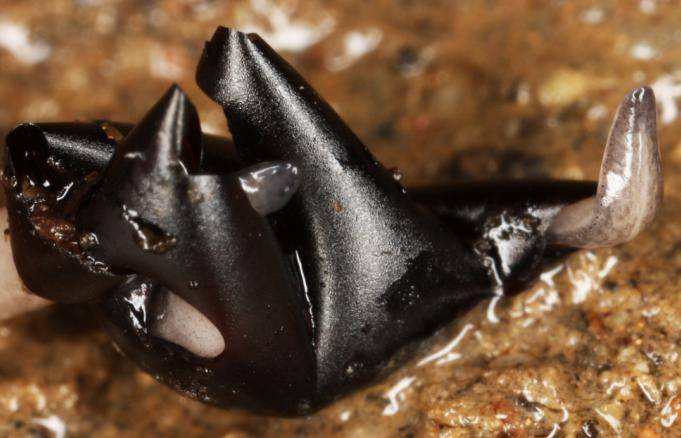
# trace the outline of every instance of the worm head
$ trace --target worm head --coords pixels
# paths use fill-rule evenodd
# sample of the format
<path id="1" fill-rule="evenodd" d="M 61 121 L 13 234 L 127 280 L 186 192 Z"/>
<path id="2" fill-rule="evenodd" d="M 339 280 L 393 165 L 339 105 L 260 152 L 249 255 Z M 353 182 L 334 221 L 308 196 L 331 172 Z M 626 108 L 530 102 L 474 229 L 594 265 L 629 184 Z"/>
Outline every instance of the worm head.
<path id="1" fill-rule="evenodd" d="M 629 241 L 650 225 L 659 214 L 663 195 L 663 182 L 657 136 L 655 98 L 651 88 L 643 87 L 634 90 L 626 96 L 618 108 L 605 148 L 596 195 L 566 206 L 557 214 L 547 232 L 547 239 L 552 243 L 573 247 L 593 248 L 616 245 Z"/>

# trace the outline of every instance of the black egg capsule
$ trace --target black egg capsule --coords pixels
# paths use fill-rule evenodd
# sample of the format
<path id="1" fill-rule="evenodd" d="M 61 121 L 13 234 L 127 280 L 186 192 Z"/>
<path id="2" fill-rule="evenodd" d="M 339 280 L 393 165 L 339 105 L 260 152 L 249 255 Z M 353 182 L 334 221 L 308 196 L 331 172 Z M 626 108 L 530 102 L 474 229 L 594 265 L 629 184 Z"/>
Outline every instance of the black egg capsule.
<path id="1" fill-rule="evenodd" d="M 542 265 L 574 248 L 618 244 L 630 239 L 652 222 L 661 204 L 662 182 L 656 138 L 654 97 L 649 87 L 635 90 L 622 101 L 608 141 L 599 183 L 559 181 L 488 182 L 404 190 L 314 89 L 260 38 L 220 27 L 205 49 L 196 74 L 200 87 L 225 110 L 234 143 L 202 135 L 195 108 L 180 89 L 173 86 L 137 126 L 106 123 L 19 126 L 9 135 L 5 185 L 8 196 L 12 244 L 17 269 L 31 291 L 58 302 L 91 302 L 120 349 L 155 377 L 183 393 L 210 404 L 247 409 L 260 414 L 301 415 L 321 407 L 376 377 L 398 352 L 486 298 L 517 291 L 533 280 Z"/>

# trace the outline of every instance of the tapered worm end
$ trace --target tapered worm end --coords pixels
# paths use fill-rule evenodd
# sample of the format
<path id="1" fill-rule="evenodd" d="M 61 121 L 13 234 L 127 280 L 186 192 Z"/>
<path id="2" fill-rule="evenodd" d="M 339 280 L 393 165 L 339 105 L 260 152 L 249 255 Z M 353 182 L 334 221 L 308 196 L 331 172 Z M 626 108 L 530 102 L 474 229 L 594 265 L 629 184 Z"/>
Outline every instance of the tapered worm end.
<path id="1" fill-rule="evenodd" d="M 165 291 L 158 317 L 150 329 L 153 335 L 180 346 L 200 357 L 207 358 L 214 358 L 220 355 L 225 349 L 225 340 L 217 327 L 202 313 L 178 295 L 169 291 Z"/>
<path id="2" fill-rule="evenodd" d="M 280 162 L 265 162 L 245 169 L 239 173 L 239 178 L 242 188 L 246 194 L 253 208 L 261 215 L 267 215 L 284 207 L 295 193 L 300 183 L 298 168 L 290 163 Z"/>
<path id="3" fill-rule="evenodd" d="M 114 161 L 121 158 L 134 159 L 140 159 L 152 166 L 159 166 L 163 167 L 181 164 L 187 171 L 191 172 L 198 168 L 200 162 L 201 146 L 201 129 L 197 111 L 186 95 L 177 85 L 173 85 L 157 103 L 152 108 L 138 125 L 125 139 L 121 149 Z"/>
<path id="4" fill-rule="evenodd" d="M 655 97 L 651 87 L 641 87 L 628 94 L 618 108 L 607 142 L 601 167 L 597 192 L 595 196 L 564 207 L 557 214 L 547 232 L 547 238 L 553 243 L 567 246 L 591 248 L 617 245 L 631 240 L 652 223 L 659 213 L 663 194 L 663 181 L 657 137 Z"/>

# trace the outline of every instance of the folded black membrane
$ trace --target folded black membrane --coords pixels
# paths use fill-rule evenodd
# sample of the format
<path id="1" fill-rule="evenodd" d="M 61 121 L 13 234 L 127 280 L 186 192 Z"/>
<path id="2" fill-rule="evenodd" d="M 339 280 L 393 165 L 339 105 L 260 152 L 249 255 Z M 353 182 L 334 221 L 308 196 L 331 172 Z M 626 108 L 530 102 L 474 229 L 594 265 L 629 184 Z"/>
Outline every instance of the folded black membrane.
<path id="1" fill-rule="evenodd" d="M 655 218 L 663 195 L 652 90 L 643 87 L 631 93 L 620 107 L 606 150 L 602 174 L 624 175 L 622 184 L 598 189 L 595 182 L 537 181 L 471 183 L 405 190 L 313 88 L 258 36 L 220 27 L 205 47 L 195 76 L 199 85 L 224 110 L 233 141 L 202 134 L 196 109 L 178 86 L 172 86 L 137 125 L 104 122 L 19 125 L 8 135 L 4 176 L 13 254 L 19 275 L 32 292 L 57 302 L 90 303 L 121 350 L 156 378 L 187 395 L 212 405 L 247 409 L 260 414 L 301 415 L 316 410 L 371 380 L 400 360 L 415 342 L 486 298 L 519 291 L 534 279 L 542 266 L 574 248 L 620 243 L 632 238 Z M 616 212 L 633 211 L 635 216 L 617 226 Z M 639 173 L 626 180 L 632 155 Z"/>

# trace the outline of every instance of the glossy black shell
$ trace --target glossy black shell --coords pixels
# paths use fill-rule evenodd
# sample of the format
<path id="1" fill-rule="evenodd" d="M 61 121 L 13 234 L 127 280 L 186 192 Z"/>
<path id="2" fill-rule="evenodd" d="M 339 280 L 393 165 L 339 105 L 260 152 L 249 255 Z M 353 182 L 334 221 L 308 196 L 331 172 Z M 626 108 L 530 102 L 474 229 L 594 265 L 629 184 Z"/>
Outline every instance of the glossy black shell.
<path id="1" fill-rule="evenodd" d="M 313 411 L 377 376 L 396 353 L 493 294 L 517 290 L 531 280 L 548 255 L 560 255 L 547 247 L 541 229 L 560 206 L 595 194 L 595 183 L 557 182 L 524 182 L 513 185 L 483 184 L 404 190 L 322 98 L 280 57 L 257 36 L 220 28 L 206 47 L 196 75 L 200 87 L 224 108 L 234 143 L 202 136 L 195 108 L 178 88 L 173 86 L 136 127 L 110 123 L 21 125 L 8 135 L 5 177 L 13 252 L 21 279 L 37 294 L 61 302 L 91 302 L 120 349 L 157 378 L 191 397 L 223 407 L 238 407 L 265 414 L 298 415 Z M 150 335 L 150 327 L 158 310 L 158 296 L 163 289 L 173 291 L 205 315 L 218 328 L 226 342 L 226 352 L 214 359 L 199 358 L 182 347 Z M 292 162 L 300 170 L 301 186 L 291 202 L 278 212 L 263 218 L 250 205 L 234 175 L 243 167 L 270 160 Z M 491 237 L 503 217 L 524 223 L 523 232 L 511 227 L 515 256 L 509 261 L 501 255 L 508 243 Z M 36 231 L 44 215 L 70 230 L 65 239 Z"/>

